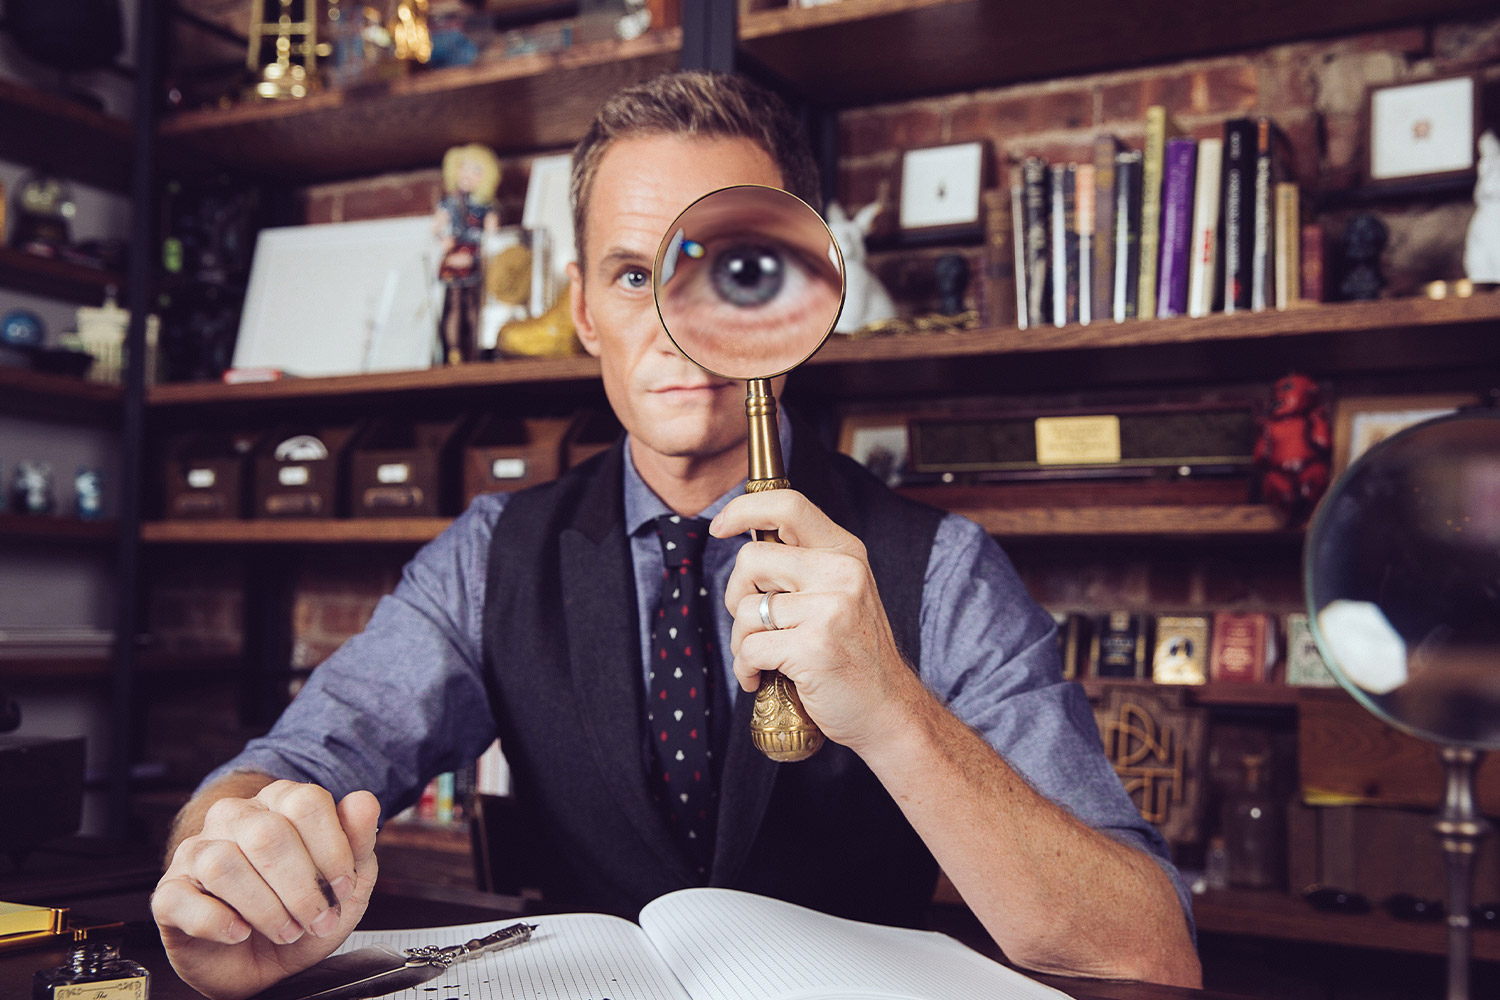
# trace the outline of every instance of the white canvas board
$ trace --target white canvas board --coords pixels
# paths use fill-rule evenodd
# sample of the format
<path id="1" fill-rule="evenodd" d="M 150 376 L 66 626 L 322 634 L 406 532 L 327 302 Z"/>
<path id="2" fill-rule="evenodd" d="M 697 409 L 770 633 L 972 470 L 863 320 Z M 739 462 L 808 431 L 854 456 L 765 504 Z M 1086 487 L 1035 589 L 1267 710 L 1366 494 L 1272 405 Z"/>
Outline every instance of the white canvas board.
<path id="1" fill-rule="evenodd" d="M 1459 77 L 1380 90 L 1373 94 L 1371 109 L 1373 140 L 1371 171 L 1372 179 L 1383 180 L 1468 169 L 1474 162 L 1474 86 L 1471 78 Z"/>
<path id="2" fill-rule="evenodd" d="M 567 287 L 567 265 L 577 259 L 569 190 L 571 171 L 571 157 L 568 153 L 535 158 L 531 165 L 523 211 L 522 225 L 526 230 L 544 230 L 546 235 L 542 242 L 546 252 L 536 256 L 538 267 L 546 267 L 547 274 L 534 273 L 531 308 L 533 316 L 544 312 Z M 538 248 L 534 237 L 533 248 L 534 255 Z"/>
<path id="3" fill-rule="evenodd" d="M 275 368 L 292 375 L 309 377 L 429 368 L 432 364 L 442 300 L 437 275 L 440 248 L 430 216 L 264 229 L 259 235 L 233 360 L 234 368 Z"/>

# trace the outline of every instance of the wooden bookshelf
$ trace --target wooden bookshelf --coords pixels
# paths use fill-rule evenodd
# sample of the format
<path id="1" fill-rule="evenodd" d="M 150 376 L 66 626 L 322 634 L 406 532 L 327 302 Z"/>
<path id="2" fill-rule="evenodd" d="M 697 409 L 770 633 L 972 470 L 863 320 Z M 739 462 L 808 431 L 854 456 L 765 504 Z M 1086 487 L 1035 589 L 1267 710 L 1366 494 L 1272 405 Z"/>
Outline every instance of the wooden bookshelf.
<path id="1" fill-rule="evenodd" d="M 103 303 L 107 287 L 123 288 L 124 277 L 116 272 L 38 256 L 0 245 L 0 287 L 36 295 L 88 305 Z"/>
<path id="2" fill-rule="evenodd" d="M 1287 685 L 1279 682 L 1245 683 L 1212 682 L 1202 685 L 1159 685 L 1149 680 L 1084 678 L 1079 681 L 1091 699 L 1101 698 L 1108 688 L 1138 688 L 1144 690 L 1181 690 L 1189 705 L 1206 706 L 1251 706 L 1273 708 L 1295 708 L 1301 703 L 1303 692 L 1310 689 Z"/>
<path id="3" fill-rule="evenodd" d="M 1431 18 L 1485 9 L 1474 0 L 1342 0 L 1313 7 L 1290 0 L 1230 0 L 1208 5 L 1123 5 L 1104 0 L 1074 0 L 1063 15 L 1048 5 L 1004 5 L 975 0 L 843 0 L 836 4 L 807 8 L 782 7 L 743 14 L 740 23 L 741 54 L 819 105 L 843 107 L 951 93 L 1035 79 L 1045 79 L 1239 50 L 1292 40 L 1424 21 Z"/>
<path id="4" fill-rule="evenodd" d="M 0 681 L 19 680 L 39 681 L 103 680 L 112 676 L 115 661 L 108 655 L 84 656 L 0 657 Z M 180 672 L 228 672 L 236 670 L 243 661 L 239 656 L 227 654 L 140 653 L 136 660 L 136 670 L 143 674 L 164 674 Z"/>
<path id="5" fill-rule="evenodd" d="M 32 516 L 13 513 L 0 512 L 0 538 L 41 539 L 64 541 L 95 542 L 114 540 L 118 535 L 118 524 L 112 520 L 87 521 L 67 516 Z"/>
<path id="6" fill-rule="evenodd" d="M 254 520 L 190 520 L 149 522 L 142 525 L 141 536 L 143 542 L 162 544 L 307 544 L 374 543 L 419 544 L 432 540 L 452 523 L 449 518 L 373 518 L 345 519 L 289 518 Z"/>
<path id="7" fill-rule="evenodd" d="M 0 120 L 6 124 L 0 130 L 0 159 L 54 171 L 73 180 L 119 193 L 128 192 L 130 172 L 130 127 L 127 121 L 102 113 L 70 99 L 9 80 L 0 80 Z"/>
<path id="8" fill-rule="evenodd" d="M 1384 356 L 1377 341 L 1388 334 L 1423 338 L 1428 356 L 1443 359 L 1442 339 L 1476 364 L 1475 345 L 1500 357 L 1500 341 L 1490 329 L 1500 318 L 1500 293 L 1437 301 L 1415 298 L 1319 305 L 1284 311 L 1054 327 L 980 329 L 941 334 L 846 337 L 834 335 L 794 378 L 798 384 L 844 392 L 862 391 L 870 380 L 895 377 L 914 385 L 923 378 L 917 367 L 985 359 L 1010 366 L 1030 356 L 1045 361 L 1061 353 L 1081 359 L 1095 353 L 1109 359 L 1121 351 L 1169 350 L 1184 355 L 1239 348 L 1265 357 L 1280 374 L 1299 345 L 1312 342 L 1323 352 L 1350 354 L 1376 365 Z M 149 389 L 148 406 L 158 408 L 436 393 L 500 386 L 595 384 L 600 364 L 590 356 L 565 358 L 514 359 L 420 370 L 230 385 L 213 382 L 166 384 Z M 1061 373 L 1078 384 L 1077 364 Z M 1411 364 L 1411 355 L 1399 351 L 1391 357 Z M 844 378 L 856 367 L 865 371 L 859 378 Z M 1237 368 L 1239 357 L 1230 352 L 1229 359 Z"/>
<path id="9" fill-rule="evenodd" d="M 92 382 L 79 378 L 32 371 L 19 368 L 0 366 L 0 413 L 30 417 L 42 417 L 80 422 L 92 422 L 118 415 L 123 393 L 118 386 Z"/>
<path id="10" fill-rule="evenodd" d="M 323 90 L 298 101 L 243 102 L 227 109 L 206 109 L 175 114 L 162 122 L 158 131 L 168 161 L 208 162 L 304 183 L 394 170 L 437 167 L 446 148 L 479 140 L 502 154 L 564 148 L 582 136 L 603 98 L 616 89 L 676 67 L 681 41 L 681 29 L 669 29 L 629 41 L 607 40 L 575 46 L 560 52 L 486 61 L 470 66 L 411 73 L 385 85 L 346 90 Z"/>

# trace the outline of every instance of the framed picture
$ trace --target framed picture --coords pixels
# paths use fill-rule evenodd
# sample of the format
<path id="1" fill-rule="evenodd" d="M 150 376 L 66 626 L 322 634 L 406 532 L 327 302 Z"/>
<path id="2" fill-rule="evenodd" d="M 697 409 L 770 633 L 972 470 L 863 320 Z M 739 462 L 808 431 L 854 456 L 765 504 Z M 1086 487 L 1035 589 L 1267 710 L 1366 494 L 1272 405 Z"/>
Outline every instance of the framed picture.
<path id="1" fill-rule="evenodd" d="M 888 485 L 895 486 L 903 482 L 908 460 L 908 437 L 907 422 L 904 415 L 884 413 L 880 414 L 848 414 L 841 421 L 838 450 L 853 458 Z"/>
<path id="2" fill-rule="evenodd" d="M 920 243 L 981 236 L 983 231 L 981 203 L 986 160 L 986 144 L 980 140 L 965 143 L 911 150 L 904 154 L 901 165 L 899 192 L 899 226 L 903 242 Z"/>
<path id="3" fill-rule="evenodd" d="M 1345 397 L 1335 401 L 1332 461 L 1332 474 L 1335 478 L 1367 450 L 1395 433 L 1420 422 L 1453 413 L 1461 407 L 1478 403 L 1480 398 L 1474 393 L 1436 393 L 1438 394 Z"/>
<path id="4" fill-rule="evenodd" d="M 1423 185 L 1447 181 L 1459 182 L 1475 177 L 1476 145 L 1480 122 L 1480 89 L 1476 75 L 1464 74 L 1371 88 L 1367 95 L 1368 161 L 1367 179 L 1371 186 Z"/>

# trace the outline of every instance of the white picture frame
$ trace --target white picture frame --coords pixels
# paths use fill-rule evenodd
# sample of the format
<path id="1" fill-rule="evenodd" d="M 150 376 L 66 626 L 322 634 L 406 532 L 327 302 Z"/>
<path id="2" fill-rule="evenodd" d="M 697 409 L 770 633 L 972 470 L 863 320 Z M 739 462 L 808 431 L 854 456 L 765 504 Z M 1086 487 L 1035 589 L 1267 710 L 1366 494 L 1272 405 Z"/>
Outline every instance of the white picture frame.
<path id="1" fill-rule="evenodd" d="M 232 364 L 235 369 L 265 368 L 296 376 L 320 377 L 429 368 L 433 364 L 442 296 L 437 277 L 441 249 L 429 215 L 391 219 L 268 228 L 258 235 Z"/>
<path id="2" fill-rule="evenodd" d="M 1463 74 L 1373 88 L 1368 93 L 1369 183 L 1376 186 L 1435 182 L 1472 176 L 1476 165 L 1480 94 L 1475 75 Z"/>
<path id="3" fill-rule="evenodd" d="M 982 140 L 910 150 L 902 157 L 899 206 L 899 227 L 906 240 L 945 239 L 982 234 L 982 198 L 986 147 Z"/>

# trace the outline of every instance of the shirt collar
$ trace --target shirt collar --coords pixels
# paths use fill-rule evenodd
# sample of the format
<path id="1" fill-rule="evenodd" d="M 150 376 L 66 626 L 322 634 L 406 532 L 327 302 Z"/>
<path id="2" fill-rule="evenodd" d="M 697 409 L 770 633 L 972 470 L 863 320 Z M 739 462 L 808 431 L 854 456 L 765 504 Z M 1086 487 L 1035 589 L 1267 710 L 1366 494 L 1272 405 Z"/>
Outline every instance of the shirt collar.
<path id="1" fill-rule="evenodd" d="M 628 434 L 624 446 L 623 479 L 624 511 L 627 534 L 633 536 L 654 523 L 657 517 L 674 513 L 644 481 L 634 466 L 631 449 L 631 440 Z M 713 519 L 731 500 L 746 492 L 742 480 L 697 515 L 705 519 Z M 791 426 L 784 413 L 778 411 L 778 433 L 785 462 L 790 465 L 792 442 Z"/>

